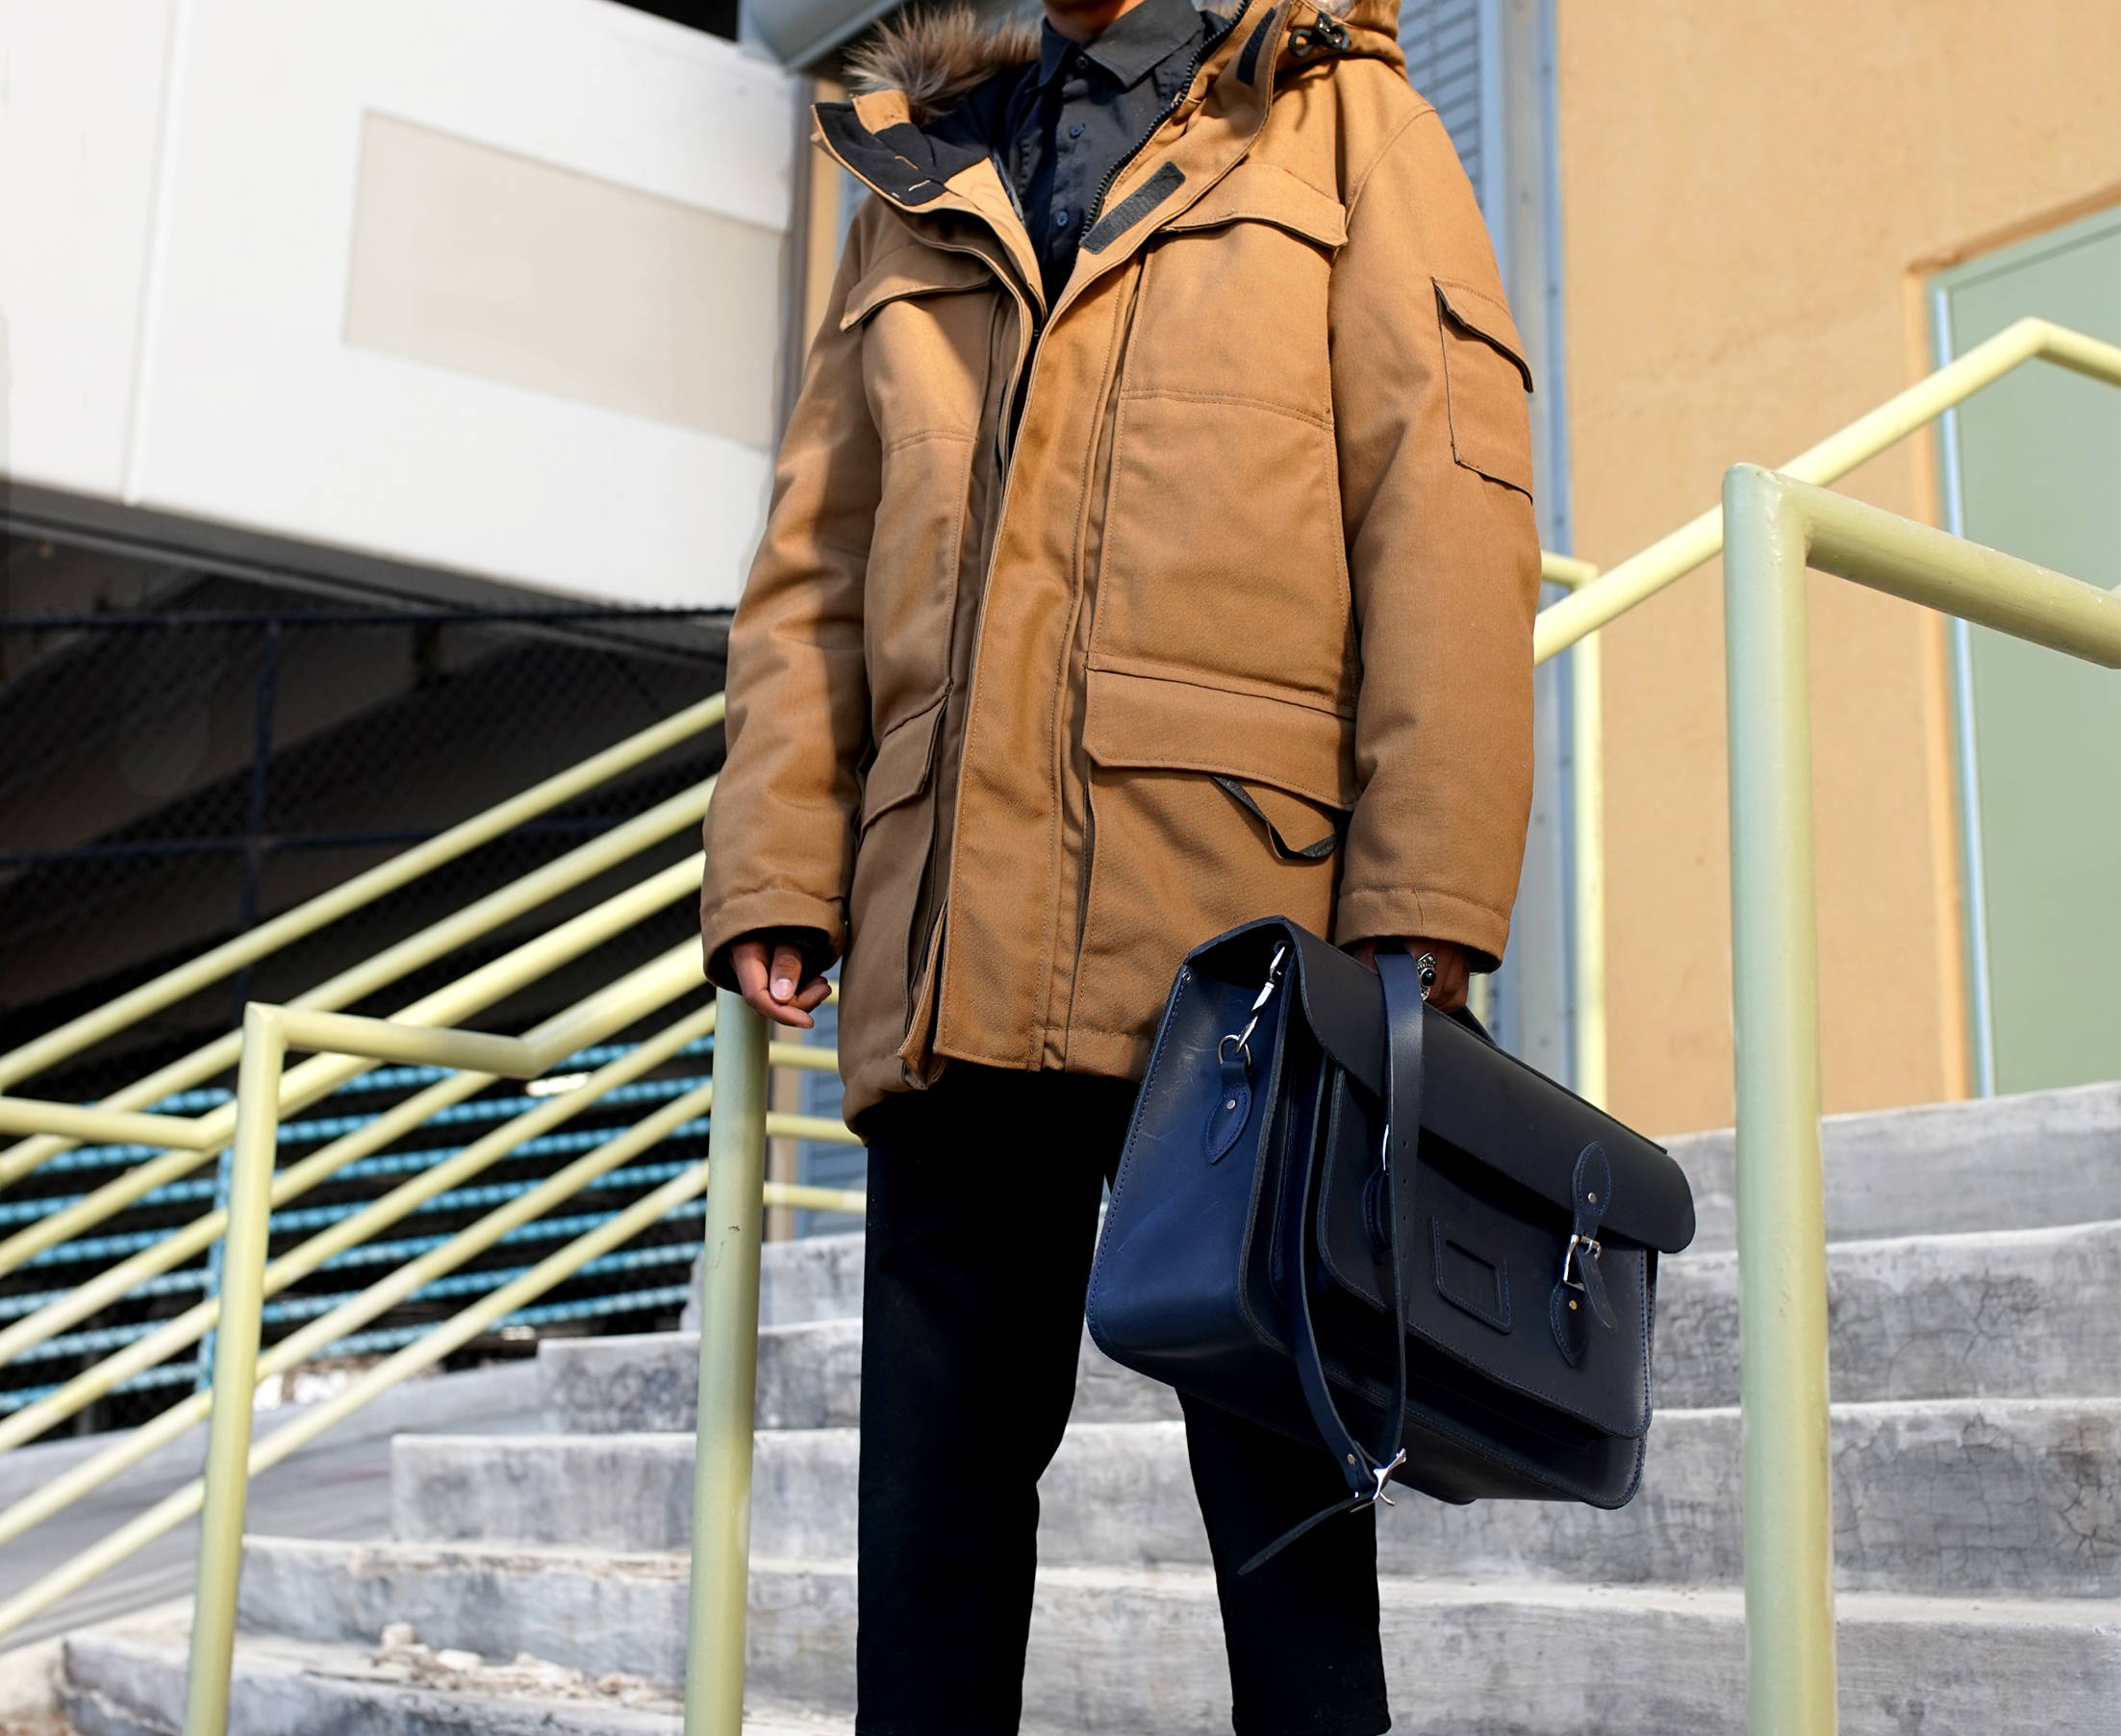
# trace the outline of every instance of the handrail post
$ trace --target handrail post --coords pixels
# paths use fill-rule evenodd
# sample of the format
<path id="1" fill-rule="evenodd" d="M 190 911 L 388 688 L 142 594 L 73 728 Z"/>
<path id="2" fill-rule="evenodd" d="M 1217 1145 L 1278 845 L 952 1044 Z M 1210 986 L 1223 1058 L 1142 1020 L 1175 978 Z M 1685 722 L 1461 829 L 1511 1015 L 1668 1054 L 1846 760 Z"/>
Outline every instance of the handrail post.
<path id="1" fill-rule="evenodd" d="M 1572 752 L 1574 757 L 1573 875 L 1572 900 L 1576 1037 L 1573 1082 L 1578 1095 L 1603 1108 L 1608 1102 L 1607 1006 L 1606 1002 L 1604 767 L 1603 734 L 1603 640 L 1594 633 L 1571 647 Z"/>
<path id="2" fill-rule="evenodd" d="M 278 1010 L 253 1002 L 245 1005 L 217 1324 L 187 1690 L 184 1736 L 227 1736 L 239 1589 L 278 1130 L 280 1083 L 288 1044 Z"/>
<path id="3" fill-rule="evenodd" d="M 1739 1275 L 1748 1728 L 1755 1736 L 1830 1736 L 1836 1729 L 1824 1188 L 1820 1121 L 1817 918 L 1814 875 L 1806 615 L 1806 533 L 1774 475 L 1740 466 L 1725 482 L 1727 642 L 1736 1088 L 1736 1182 Z"/>
<path id="4" fill-rule="evenodd" d="M 768 1035 L 764 1020 L 737 995 L 722 990 L 718 995 L 705 1218 L 692 1573 L 684 1736 L 741 1736 L 744 1702 L 768 1069 Z"/>

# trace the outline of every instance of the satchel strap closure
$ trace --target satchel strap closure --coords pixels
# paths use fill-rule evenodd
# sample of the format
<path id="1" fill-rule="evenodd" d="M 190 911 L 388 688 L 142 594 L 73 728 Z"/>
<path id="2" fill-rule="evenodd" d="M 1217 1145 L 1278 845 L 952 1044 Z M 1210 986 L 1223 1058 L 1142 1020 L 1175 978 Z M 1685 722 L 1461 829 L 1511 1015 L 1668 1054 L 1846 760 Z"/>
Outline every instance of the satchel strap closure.
<path id="1" fill-rule="evenodd" d="M 1572 1229 L 1564 1253 L 1559 1277 L 1550 1298 L 1550 1321 L 1557 1346 L 1572 1367 L 1580 1364 L 1586 1347 L 1579 1317 L 1584 1306 L 1603 1328 L 1612 1329 L 1617 1323 L 1599 1264 L 1603 1246 L 1597 1236 L 1612 1197 L 1612 1168 L 1603 1145 L 1593 1140 L 1578 1154 L 1572 1173 Z"/>

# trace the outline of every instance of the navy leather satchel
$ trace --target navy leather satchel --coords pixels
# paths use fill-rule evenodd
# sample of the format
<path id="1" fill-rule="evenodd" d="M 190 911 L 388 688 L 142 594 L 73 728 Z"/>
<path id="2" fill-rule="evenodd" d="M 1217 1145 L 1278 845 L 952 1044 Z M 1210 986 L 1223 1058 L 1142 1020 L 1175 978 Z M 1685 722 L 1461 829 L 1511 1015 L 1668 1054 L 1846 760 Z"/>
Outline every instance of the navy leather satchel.
<path id="1" fill-rule="evenodd" d="M 1651 1415 L 1651 1358 L 1657 1254 L 1684 1248 L 1694 1232 L 1693 1198 L 1682 1171 L 1662 1148 L 1495 1045 L 1474 1019 L 1427 1007 L 1406 956 L 1379 953 L 1376 972 L 1293 921 L 1277 918 L 1248 923 L 1196 948 L 1178 970 L 1139 1094 L 1096 1255 L 1086 1312 L 1094 1341 L 1118 1363 L 1329 1451 L 1346 1492 L 1246 1563 L 1248 1572 L 1316 1523 L 1383 1499 L 1392 1481 L 1456 1504 L 1486 1497 L 1575 1500 L 1608 1509 L 1628 1503 L 1638 1486 Z"/>

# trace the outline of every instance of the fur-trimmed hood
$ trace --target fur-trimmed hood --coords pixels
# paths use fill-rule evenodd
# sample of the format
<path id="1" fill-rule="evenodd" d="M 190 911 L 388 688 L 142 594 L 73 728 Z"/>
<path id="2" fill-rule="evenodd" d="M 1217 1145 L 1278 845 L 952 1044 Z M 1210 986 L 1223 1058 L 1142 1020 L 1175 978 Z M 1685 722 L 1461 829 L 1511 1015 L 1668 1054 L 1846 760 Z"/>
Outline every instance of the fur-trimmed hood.
<path id="1" fill-rule="evenodd" d="M 958 99 L 996 72 L 1037 60 L 1042 27 L 1036 15 L 985 21 L 966 0 L 932 1 L 889 14 L 846 53 L 844 78 L 850 95 L 895 88 L 904 92 L 913 124 L 924 125 L 946 113 Z M 1345 24 L 1358 39 L 1357 52 L 1398 56 L 1397 28 L 1400 0 L 1293 0 L 1299 13 L 1320 13 Z"/>

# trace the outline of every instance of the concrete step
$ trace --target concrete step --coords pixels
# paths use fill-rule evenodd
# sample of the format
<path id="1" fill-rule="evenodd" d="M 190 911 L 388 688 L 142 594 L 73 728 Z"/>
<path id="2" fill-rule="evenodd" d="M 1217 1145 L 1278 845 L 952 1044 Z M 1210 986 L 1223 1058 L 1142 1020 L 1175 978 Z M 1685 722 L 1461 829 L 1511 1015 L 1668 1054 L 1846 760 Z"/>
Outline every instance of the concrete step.
<path id="1" fill-rule="evenodd" d="M 2121 1598 L 2121 1400 L 2015 1400 L 1837 1405 L 1833 1422 L 1838 1579 L 1843 1589 L 1922 1594 Z M 1411 1496 L 1381 1521 L 1384 1571 L 1427 1577 L 1464 1574 L 1624 1583 L 1734 1584 L 1741 1578 L 1738 1411 L 1733 1408 L 1662 1413 L 1653 1428 L 1642 1493 L 1613 1514 L 1572 1503 L 1492 1501 L 1458 1509 Z M 690 1539 L 692 1437 L 685 1433 L 601 1436 L 399 1437 L 393 1466 L 393 1535 L 432 1542 L 505 1542 L 637 1551 L 683 1549 Z M 1042 1559 L 1066 1564 L 1141 1567 L 1205 1564 L 1208 1558 L 1188 1474 L 1181 1423 L 1077 1423 L 1041 1483 Z M 754 1485 L 753 1547 L 764 1556 L 836 1559 L 854 1553 L 859 1434 L 851 1428 L 760 1432 Z M 1322 1458 L 1320 1502 L 1335 1483 Z"/>
<path id="2" fill-rule="evenodd" d="M 682 1724 L 681 1690 L 671 1683 L 608 1676 L 600 1680 L 563 1666 L 527 1658 L 507 1662 L 436 1657 L 433 1651 L 358 1643 L 327 1643 L 248 1632 L 239 1640 L 227 1736 L 679 1736 Z M 62 1708 L 75 1736 L 165 1736 L 178 1728 L 184 1712 L 188 1628 L 179 1622 L 83 1630 L 65 1641 L 60 1685 Z M 851 1736 L 848 1717 L 766 1710 L 745 1720 L 744 1736 Z"/>
<path id="3" fill-rule="evenodd" d="M 2121 1081 L 2054 1091 L 1826 1118 L 1822 1127 L 1829 1236 L 1835 1241 L 2058 1226 L 2121 1219 Z M 1734 1136 L 1729 1129 L 1680 1136 L 1663 1142 L 1689 1175 L 1697 1210 L 1696 1251 L 1727 1250 L 1733 1245 Z"/>
<path id="4" fill-rule="evenodd" d="M 695 1425 L 698 1343 L 692 1333 L 659 1333 L 608 1338 L 545 1341 L 540 1347 L 542 1416 L 549 1432 L 589 1434 L 689 1431 Z M 835 1319 L 761 1328 L 756 1420 L 761 1428 L 792 1429 L 856 1425 L 858 1422 L 862 1328 L 859 1319 Z M 1086 1334 L 1082 1338 L 1074 1416 L 1086 1421 L 1116 1422 L 1175 1419 L 1180 1413 L 1171 1389 L 1120 1367 L 1098 1352 Z"/>
<path id="5" fill-rule="evenodd" d="M 1904 1238 L 1834 1245 L 1829 1262 L 1833 1392 L 1849 1401 L 2121 1396 L 2121 1220 L 2053 1228 Z M 697 1340 L 689 1333 L 546 1341 L 539 1357 L 543 1425 L 553 1432 L 653 1432 L 693 1427 L 697 1379 Z M 1660 1265 L 1654 1388 L 1660 1407 L 1692 1408 L 1734 1404 L 1738 1398 L 1736 1258 L 1730 1252 L 1676 1255 Z M 857 1319 L 831 1319 L 764 1329 L 760 1344 L 758 1424 L 770 1428 L 849 1427 L 858 1422 L 861 1328 Z M 1169 1392 L 1112 1364 L 1085 1341 L 1075 1416 L 1081 1421 L 1150 1421 L 1178 1415 Z"/>
<path id="6" fill-rule="evenodd" d="M 2121 1220 L 2062 1226 L 1835 1243 L 1829 1249 L 1831 1383 L 1835 1398 L 1851 1401 L 2121 1396 Z M 1737 1266 L 1735 1253 L 1686 1253 L 1660 1264 L 1654 1365 L 1656 1401 L 1675 1408 L 1735 1404 L 1739 1396 Z M 2121 1176 L 2121 1150 L 2108 1161 Z"/>
<path id="7" fill-rule="evenodd" d="M 1379 1588 L 1397 1736 L 1743 1736 L 1743 1606 L 1736 1591 L 1386 1579 Z M 332 1558 L 324 1546 L 255 1540 L 244 1582 L 245 1615 L 329 1644 L 364 1645 L 391 1620 L 490 1655 L 510 1655 L 523 1633 L 541 1642 L 527 1648 L 595 1676 L 610 1670 L 669 1681 L 681 1667 L 686 1599 L 681 1558 L 558 1550 L 347 1546 Z M 2036 1731 L 2043 1736 L 2110 1736 L 2112 1707 L 2121 1701 L 2121 1602 L 1939 1599 L 1857 1594 L 1838 1599 L 1841 1730 L 1848 1736 Z M 1026 1729 L 1182 1736 L 1227 1726 L 1226 1674 L 1212 1578 L 1202 1570 L 1044 1569 L 1024 1686 Z M 821 1711 L 850 1706 L 855 1597 L 851 1563 L 753 1561 L 749 1683 L 767 1701 Z"/>
<path id="8" fill-rule="evenodd" d="M 1909 1236 L 2050 1227 L 2121 1220 L 2121 1080 L 2060 1090 L 1829 1117 L 1823 1122 L 1829 1231 L 1834 1241 L 1866 1241 Z M 860 1314 L 863 1239 L 857 1232 L 769 1245 L 762 1272 L 762 1322 L 780 1325 Z M 1693 1252 L 1728 1251 L 1733 1245 L 1734 1145 L 1730 1129 L 1670 1136 L 1663 1142 L 1686 1170 L 1695 1194 L 1698 1226 Z M 685 1323 L 696 1327 L 696 1271 L 695 1303 Z"/>

